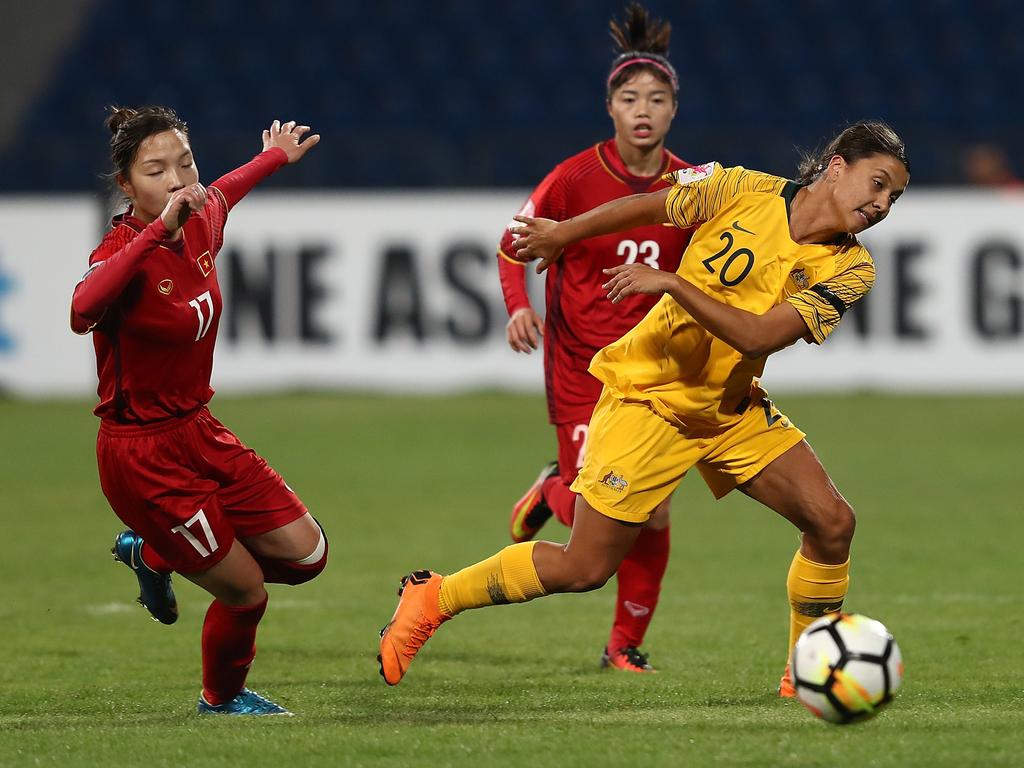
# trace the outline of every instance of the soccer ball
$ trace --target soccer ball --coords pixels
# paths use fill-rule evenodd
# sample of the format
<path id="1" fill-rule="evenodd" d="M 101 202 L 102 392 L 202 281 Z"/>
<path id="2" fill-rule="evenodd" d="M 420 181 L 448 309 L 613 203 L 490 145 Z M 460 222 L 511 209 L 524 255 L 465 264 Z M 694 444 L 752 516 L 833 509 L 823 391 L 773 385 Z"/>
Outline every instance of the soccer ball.
<path id="1" fill-rule="evenodd" d="M 893 637 L 882 623 L 859 614 L 839 614 L 820 618 L 806 628 L 794 647 L 791 660 L 791 674 L 797 696 L 803 705 L 820 718 L 833 723 L 846 724 L 869 719 L 892 700 L 902 682 L 903 664 L 900 650 Z"/>

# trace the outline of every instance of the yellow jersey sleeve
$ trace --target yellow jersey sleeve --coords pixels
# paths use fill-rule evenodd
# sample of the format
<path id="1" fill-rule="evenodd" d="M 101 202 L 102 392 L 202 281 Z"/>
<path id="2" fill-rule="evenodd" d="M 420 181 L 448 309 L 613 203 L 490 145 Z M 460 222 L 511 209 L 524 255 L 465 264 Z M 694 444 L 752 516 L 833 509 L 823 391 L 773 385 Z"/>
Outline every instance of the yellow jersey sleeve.
<path id="1" fill-rule="evenodd" d="M 672 185 L 665 205 L 670 221 L 679 228 L 686 228 L 710 219 L 722 208 L 737 195 L 748 192 L 762 192 L 779 195 L 788 180 L 741 167 L 724 168 L 713 161 L 703 165 L 678 170 L 663 176 L 663 181 Z"/>
<path id="2" fill-rule="evenodd" d="M 855 256 L 847 267 L 830 278 L 809 287 L 791 296 L 787 300 L 801 315 L 814 341 L 820 345 L 838 326 L 842 317 L 849 308 L 868 293 L 875 281 L 875 269 L 872 261 L 866 250 L 858 245 Z"/>

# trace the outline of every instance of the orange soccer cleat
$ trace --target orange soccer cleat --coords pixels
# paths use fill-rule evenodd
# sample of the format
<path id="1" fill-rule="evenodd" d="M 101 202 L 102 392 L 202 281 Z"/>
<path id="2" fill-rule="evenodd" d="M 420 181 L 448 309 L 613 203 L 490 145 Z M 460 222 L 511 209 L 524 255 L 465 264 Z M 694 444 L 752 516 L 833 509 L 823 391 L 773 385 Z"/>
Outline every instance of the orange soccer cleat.
<path id="1" fill-rule="evenodd" d="M 377 659 L 380 664 L 380 672 L 388 685 L 397 685 L 402 679 L 415 655 L 441 624 L 452 617 L 441 612 L 439 605 L 439 591 L 443 576 L 427 570 L 418 570 L 402 578 L 398 593 L 401 598 L 391 620 L 380 632 L 379 652 Z"/>
<path id="2" fill-rule="evenodd" d="M 796 691 L 792 681 L 790 670 L 790 664 L 787 663 L 779 684 L 778 691 L 778 695 L 782 698 L 792 698 L 796 697 Z"/>
<path id="3" fill-rule="evenodd" d="M 603 668 L 612 668 L 637 673 L 652 673 L 657 672 L 649 662 L 648 655 L 643 653 L 635 646 L 627 646 L 613 652 L 606 648 L 602 654 L 600 665 Z"/>
<path id="4" fill-rule="evenodd" d="M 513 507 L 510 522 L 510 535 L 513 542 L 520 543 L 531 540 L 552 515 L 552 511 L 545 500 L 542 493 L 542 486 L 546 480 L 559 473 L 558 462 L 554 461 L 545 465 L 535 481 L 523 496 L 516 503 Z"/>

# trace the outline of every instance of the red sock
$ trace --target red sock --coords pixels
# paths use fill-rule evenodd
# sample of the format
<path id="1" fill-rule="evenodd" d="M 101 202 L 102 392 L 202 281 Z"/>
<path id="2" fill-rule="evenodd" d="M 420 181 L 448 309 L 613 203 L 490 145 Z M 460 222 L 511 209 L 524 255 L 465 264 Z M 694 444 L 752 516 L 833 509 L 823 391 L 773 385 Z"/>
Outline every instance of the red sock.
<path id="1" fill-rule="evenodd" d="M 668 563 L 670 546 L 670 528 L 657 530 L 644 528 L 617 571 L 618 587 L 615 617 L 609 642 L 609 650 L 614 650 L 629 646 L 639 647 L 642 643 L 658 602 L 662 579 Z"/>
<path id="2" fill-rule="evenodd" d="M 250 665 L 255 655 L 255 639 L 257 626 L 266 609 L 267 601 L 266 596 L 260 604 L 233 607 L 214 599 L 207 612 L 202 631 L 203 696 L 208 703 L 215 705 L 226 703 L 235 697 L 244 686 Z"/>
<path id="3" fill-rule="evenodd" d="M 554 475 L 542 484 L 542 494 L 546 503 L 552 511 L 554 517 L 569 528 L 573 525 L 576 495 L 560 475 Z"/>
<path id="4" fill-rule="evenodd" d="M 162 557 L 147 543 L 143 542 L 140 553 L 143 563 L 152 570 L 158 573 L 169 573 L 173 571 L 172 566 Z"/>

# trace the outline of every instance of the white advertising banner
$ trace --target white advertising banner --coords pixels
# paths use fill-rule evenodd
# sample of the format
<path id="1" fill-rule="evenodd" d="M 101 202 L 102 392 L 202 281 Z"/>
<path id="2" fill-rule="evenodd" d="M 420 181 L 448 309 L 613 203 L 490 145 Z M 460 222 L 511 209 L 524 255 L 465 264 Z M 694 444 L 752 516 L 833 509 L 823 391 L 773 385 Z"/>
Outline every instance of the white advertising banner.
<path id="1" fill-rule="evenodd" d="M 0 392 L 27 396 L 78 395 L 95 391 L 95 358 L 90 341 L 70 332 L 70 294 L 88 264 L 88 256 L 98 243 L 101 222 L 99 207 L 93 198 L 77 196 L 0 198 Z"/>
<path id="2" fill-rule="evenodd" d="M 504 342 L 505 313 L 493 254 L 502 230 L 523 201 L 525 192 L 418 192 L 414 193 L 254 193 L 232 212 L 217 269 L 225 298 L 212 385 L 222 393 L 307 388 L 355 389 L 392 392 L 442 392 L 476 388 L 543 389 L 540 355 L 517 355 Z M 771 358 L 764 379 L 771 390 L 831 391 L 864 388 L 924 391 L 1024 391 L 1024 195 L 912 189 L 887 220 L 864 238 L 876 261 L 879 277 L 869 298 L 849 312 L 838 332 L 821 348 L 801 343 Z M 68 330 L 68 299 L 102 233 L 100 206 L 90 197 L 0 198 L 0 389 L 20 396 L 83 395 L 95 390 L 92 344 Z M 538 310 L 543 306 L 541 278 L 531 281 Z"/>

